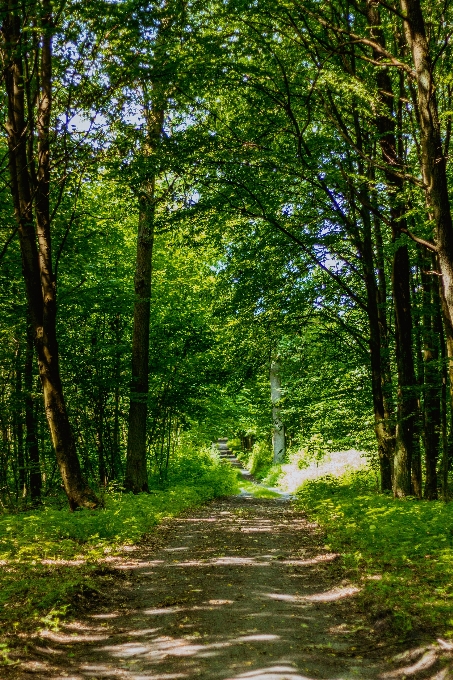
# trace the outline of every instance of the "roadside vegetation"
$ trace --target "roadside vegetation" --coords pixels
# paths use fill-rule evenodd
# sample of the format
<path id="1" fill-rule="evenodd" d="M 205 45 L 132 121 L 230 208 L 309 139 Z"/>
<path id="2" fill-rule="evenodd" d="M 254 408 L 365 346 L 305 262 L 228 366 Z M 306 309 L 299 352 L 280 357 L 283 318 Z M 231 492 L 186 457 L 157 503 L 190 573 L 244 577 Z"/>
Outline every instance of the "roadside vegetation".
<path id="1" fill-rule="evenodd" d="M 103 494 L 103 508 L 96 511 L 82 510 L 70 513 L 63 496 L 50 498 L 41 507 L 31 510 L 0 515 L 0 627 L 3 633 L 57 627 L 59 621 L 100 596 L 115 572 L 108 568 L 109 562 L 122 554 L 125 546 L 134 546 L 147 537 L 152 537 L 154 527 L 164 520 L 219 496 L 232 494 L 238 491 L 236 472 L 229 466 L 221 463 L 207 452 L 186 452 L 177 457 L 170 471 L 170 483 L 163 487 L 158 485 L 147 494 L 126 494 L 119 490 Z"/>
<path id="2" fill-rule="evenodd" d="M 332 551 L 340 554 L 345 574 L 359 585 L 361 592 L 359 596 L 363 607 L 378 629 L 403 637 L 410 632 L 453 637 L 453 503 L 419 501 L 415 498 L 394 499 L 389 495 L 376 493 L 376 479 L 372 472 L 364 470 L 336 478 L 332 476 L 305 482 L 297 494 L 297 505 L 301 508 L 325 530 L 327 544 Z"/>

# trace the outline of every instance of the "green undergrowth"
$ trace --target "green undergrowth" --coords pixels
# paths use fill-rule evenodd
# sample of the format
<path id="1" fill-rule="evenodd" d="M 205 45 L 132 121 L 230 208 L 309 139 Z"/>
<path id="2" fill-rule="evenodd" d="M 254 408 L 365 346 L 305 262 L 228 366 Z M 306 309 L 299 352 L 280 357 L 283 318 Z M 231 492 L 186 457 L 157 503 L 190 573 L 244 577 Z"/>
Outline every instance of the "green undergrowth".
<path id="1" fill-rule="evenodd" d="M 101 593 L 103 586 L 101 576 L 110 573 L 105 568 L 107 558 L 120 554 L 126 546 L 133 546 L 147 534 L 152 534 L 153 528 L 163 520 L 177 515 L 187 509 L 201 504 L 215 497 L 238 492 L 236 475 L 229 466 L 213 462 L 209 468 L 205 467 L 196 479 L 188 480 L 185 485 L 178 483 L 167 488 L 140 495 L 110 493 L 105 495 L 105 508 L 95 511 L 83 510 L 72 513 L 68 510 L 47 507 L 37 510 L 0 516 L 0 629 L 6 633 L 42 627 L 56 627 L 61 618 Z"/>
<path id="2" fill-rule="evenodd" d="M 453 637 L 453 504 L 445 504 L 440 501 L 396 500 L 386 495 L 375 493 L 375 475 L 364 470 L 339 478 L 329 477 L 307 482 L 299 489 L 297 503 L 325 529 L 329 548 L 342 555 L 344 568 L 362 585 L 360 597 L 363 605 L 375 620 L 382 620 L 392 631 L 405 634 L 414 629 L 436 632 L 448 637 Z"/>
<path id="3" fill-rule="evenodd" d="M 255 478 L 260 480 L 266 477 L 272 465 L 273 455 L 272 450 L 268 442 L 259 441 L 255 443 L 250 451 L 246 451 L 236 452 L 238 457 L 249 471 Z"/>
<path id="4" fill-rule="evenodd" d="M 279 493 L 258 484 L 243 479 L 240 473 L 238 471 L 239 484 L 240 490 L 250 494 L 257 498 L 276 498 L 281 497 Z"/>

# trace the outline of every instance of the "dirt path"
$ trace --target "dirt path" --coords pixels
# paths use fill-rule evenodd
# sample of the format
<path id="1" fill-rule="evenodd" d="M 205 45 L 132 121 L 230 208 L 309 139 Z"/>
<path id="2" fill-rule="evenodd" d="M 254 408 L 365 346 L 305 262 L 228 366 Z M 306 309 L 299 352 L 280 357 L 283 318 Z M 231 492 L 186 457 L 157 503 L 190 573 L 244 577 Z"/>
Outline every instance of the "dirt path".
<path id="1" fill-rule="evenodd" d="M 416 650 L 409 661 L 402 661 L 398 672 L 383 660 L 389 651 L 383 641 L 368 628 L 354 605 L 355 588 L 342 580 L 336 557 L 323 547 L 320 532 L 286 501 L 234 497 L 215 501 L 199 510 L 171 522 L 164 531 L 161 547 L 143 546 L 115 564 L 124 576 L 122 580 L 111 576 L 112 566 L 99 575 L 106 594 L 84 618 L 67 625 L 57 633 L 46 631 L 34 643 L 28 660 L 12 672 L 16 678 L 87 680 L 101 679 L 122 680 L 322 680 L 333 680 L 416 677 L 443 678 L 450 677 L 426 660 L 427 650 Z"/>

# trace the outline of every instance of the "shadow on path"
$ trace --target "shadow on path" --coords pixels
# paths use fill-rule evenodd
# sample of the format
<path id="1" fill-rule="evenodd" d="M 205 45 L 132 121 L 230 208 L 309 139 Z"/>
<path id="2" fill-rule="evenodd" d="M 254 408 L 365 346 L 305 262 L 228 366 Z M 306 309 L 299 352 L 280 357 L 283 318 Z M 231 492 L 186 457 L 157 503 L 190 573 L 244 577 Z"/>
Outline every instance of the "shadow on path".
<path id="1" fill-rule="evenodd" d="M 100 679 L 145 680 L 207 679 L 215 680 L 335 680 L 414 677 L 440 680 L 451 676 L 439 669 L 437 655 L 430 649 L 413 650 L 395 664 L 387 664 L 384 660 L 389 651 L 382 640 L 367 627 L 353 602 L 358 589 L 341 580 L 341 571 L 336 562 L 337 556 L 323 547 L 318 529 L 292 508 L 288 501 L 234 497 L 216 501 L 197 511 L 172 521 L 165 545 L 157 551 L 142 545 L 107 568 L 122 571 L 126 576 L 123 580 L 110 578 L 106 600 L 82 619 L 65 625 L 60 632 L 44 631 L 35 643 L 29 660 L 16 669 L 15 678 L 22 678 L 88 680 Z"/>

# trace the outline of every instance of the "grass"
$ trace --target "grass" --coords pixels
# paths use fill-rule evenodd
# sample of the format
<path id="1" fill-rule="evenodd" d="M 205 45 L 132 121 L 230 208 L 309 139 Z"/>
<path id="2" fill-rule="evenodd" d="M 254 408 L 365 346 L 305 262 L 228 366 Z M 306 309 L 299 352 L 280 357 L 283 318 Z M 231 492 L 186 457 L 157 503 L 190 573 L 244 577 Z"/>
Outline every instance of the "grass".
<path id="1" fill-rule="evenodd" d="M 250 494 L 257 498 L 278 498 L 282 496 L 279 493 L 266 488 L 257 484 L 253 482 L 248 481 L 242 478 L 241 474 L 238 472 L 238 479 L 240 490 Z"/>
<path id="2" fill-rule="evenodd" d="M 305 483 L 298 492 L 298 504 L 325 529 L 329 548 L 342 554 L 344 567 L 362 586 L 362 602 L 368 613 L 375 618 L 389 620 L 393 630 L 403 634 L 415 629 L 421 629 L 448 637 L 453 637 L 453 504 L 445 504 L 440 501 L 397 500 L 375 492 L 375 476 L 365 472 L 357 472 L 340 478 L 325 478 Z"/>
<path id="3" fill-rule="evenodd" d="M 67 510 L 48 507 L 38 510 L 0 516 L 0 628 L 5 633 L 36 629 L 42 627 L 57 627 L 59 621 L 87 598 L 93 599 L 100 592 L 99 578 L 105 558 L 120 553 L 124 546 L 136 544 L 158 524 L 163 520 L 177 515 L 185 509 L 199 505 L 214 497 L 238 492 L 236 476 L 227 466 L 213 463 L 205 466 L 195 483 L 177 484 L 167 489 L 139 495 L 113 493 L 105 496 L 105 509 L 94 511 L 84 510 L 72 513 Z M 8 662 L 4 638 L 0 643 L 0 664 Z"/>

